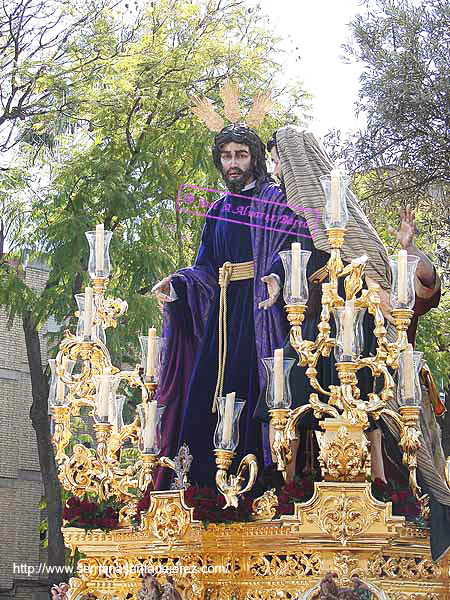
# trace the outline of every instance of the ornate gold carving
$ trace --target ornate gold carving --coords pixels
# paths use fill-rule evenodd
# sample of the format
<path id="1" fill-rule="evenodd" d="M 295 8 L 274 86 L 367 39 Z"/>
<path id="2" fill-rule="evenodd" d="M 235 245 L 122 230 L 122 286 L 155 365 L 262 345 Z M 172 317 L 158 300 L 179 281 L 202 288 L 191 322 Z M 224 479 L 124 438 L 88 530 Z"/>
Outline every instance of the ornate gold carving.
<path id="1" fill-rule="evenodd" d="M 371 496 L 369 483 L 342 484 L 323 482 L 315 485 L 315 492 L 312 499 L 301 505 L 296 505 L 296 516 L 304 519 L 299 531 L 312 531 L 316 527 L 332 539 L 337 540 L 345 546 L 349 540 L 369 531 L 387 533 L 396 529 L 405 521 L 403 517 L 392 517 L 391 506 L 377 501 Z"/>
<path id="2" fill-rule="evenodd" d="M 395 592 L 389 591 L 389 600 L 447 600 L 447 598 L 435 593 L 431 592 Z"/>
<path id="3" fill-rule="evenodd" d="M 366 507 L 359 496 L 350 496 L 342 493 L 338 495 L 331 496 L 325 500 L 319 512 L 314 514 L 308 515 L 309 520 L 317 517 L 321 530 L 346 546 L 348 539 L 353 538 L 368 530 L 372 523 L 380 518 L 377 513 L 366 512 Z"/>
<path id="4" fill-rule="evenodd" d="M 69 589 L 67 593 L 67 600 L 76 600 L 82 596 L 83 592 L 88 592 L 88 588 L 85 581 L 79 578 L 73 577 L 69 579 Z"/>
<path id="5" fill-rule="evenodd" d="M 400 412 L 404 427 L 401 431 L 400 444 L 403 451 L 403 463 L 408 466 L 409 472 L 409 483 L 412 491 L 417 497 L 422 493 L 417 483 L 416 477 L 417 459 L 417 452 L 421 444 L 421 433 L 417 426 L 421 408 L 418 406 L 400 406 Z"/>
<path id="6" fill-rule="evenodd" d="M 179 502 L 175 501 L 170 498 L 165 498 L 154 500 L 152 496 L 152 504 L 150 508 L 142 517 L 142 526 L 153 533 L 155 537 L 171 547 L 177 540 L 181 540 L 184 536 L 187 530 L 190 520 L 190 516 L 189 511 L 182 507 Z"/>
<path id="7" fill-rule="evenodd" d="M 272 443 L 272 449 L 277 459 L 278 469 L 282 471 L 284 477 L 286 477 L 286 466 L 290 461 L 292 457 L 292 453 L 290 449 L 289 440 L 285 431 L 288 421 L 289 413 L 289 409 L 270 409 L 269 411 L 271 422 L 275 432 L 274 440 Z"/>
<path id="8" fill-rule="evenodd" d="M 416 478 L 417 458 L 417 452 L 420 447 L 420 443 L 421 434 L 417 426 L 420 413 L 420 406 L 400 406 L 400 415 L 395 411 L 385 408 L 381 412 L 392 419 L 397 426 L 400 432 L 400 445 L 403 451 L 403 463 L 409 468 L 409 484 L 413 493 L 423 506 L 423 510 L 426 511 L 426 501 L 420 497 L 422 489 L 418 486 Z"/>
<path id="9" fill-rule="evenodd" d="M 56 461 L 61 462 L 66 459 L 65 450 L 72 436 L 70 429 L 70 407 L 58 406 L 52 408 L 52 413 L 54 421 L 54 432 L 52 438 L 56 451 L 55 457 Z"/>
<path id="10" fill-rule="evenodd" d="M 257 577 L 273 577 L 277 578 L 292 577 L 317 576 L 321 573 L 323 566 L 319 553 L 308 553 L 301 552 L 294 554 L 288 554 L 281 556 L 277 555 L 269 556 L 261 554 L 250 556 L 248 560 L 249 573 Z"/>
<path id="11" fill-rule="evenodd" d="M 217 586 L 211 586 L 207 587 L 206 592 L 205 598 L 208 598 L 208 600 L 241 600 L 242 597 L 240 593 L 239 588 L 236 584 L 224 584 Z"/>
<path id="12" fill-rule="evenodd" d="M 99 294 L 97 304 L 97 315 L 104 328 L 116 327 L 118 318 L 124 314 L 128 308 L 127 302 L 122 300 L 119 298 L 105 300 L 102 294 Z"/>
<path id="13" fill-rule="evenodd" d="M 389 556 L 384 554 L 379 554 L 374 558 L 369 560 L 367 569 L 370 576 L 375 577 L 385 577 L 412 580 L 433 580 L 442 577 L 442 567 L 428 558 L 421 556 L 409 556 L 405 557 L 397 556 Z"/>
<path id="14" fill-rule="evenodd" d="M 299 586 L 295 586 L 298 588 L 296 590 L 291 592 L 276 588 L 269 590 L 265 590 L 249 591 L 245 596 L 245 600 L 294 600 L 298 597 L 298 593 L 301 589 L 299 591 Z"/>
<path id="15" fill-rule="evenodd" d="M 192 518 L 193 510 L 184 505 L 182 491 L 153 492 L 151 509 L 144 515 L 144 524 L 138 529 L 126 527 L 107 532 L 98 530 L 86 532 L 72 527 L 63 529 L 66 546 L 79 549 L 85 556 L 79 563 L 78 585 L 86 592 L 93 591 L 99 597 L 125 599 L 129 593 L 136 596 L 141 584 L 141 576 L 147 572 L 156 574 L 162 584 L 166 574 L 173 574 L 177 588 L 190 600 L 206 600 L 211 597 L 245 600 L 282 598 L 296 600 L 309 590 L 330 570 L 336 571 L 344 585 L 356 573 L 369 584 L 375 584 L 385 590 L 390 600 L 393 593 L 416 593 L 421 600 L 434 595 L 443 600 L 448 592 L 445 564 L 433 564 L 424 539 L 426 532 L 401 525 L 404 519 L 390 516 L 390 506 L 371 499 L 368 485 L 359 483 L 321 483 L 312 501 L 296 505 L 296 515 L 266 522 L 211 525 L 206 529 Z M 325 516 L 325 510 L 333 511 L 333 504 L 328 502 L 329 497 L 340 497 L 339 489 L 351 497 L 359 497 L 358 510 L 367 515 L 379 511 L 379 518 L 365 531 L 341 542 L 320 528 L 318 515 Z M 171 531 L 171 540 L 162 540 L 165 527 Z M 207 571 L 214 566 L 226 567 L 219 572 Z M 188 573 L 182 572 L 182 566 L 190 568 Z M 403 555 L 398 554 L 400 546 L 405 551 Z M 407 590 L 403 589 L 403 582 L 407 582 Z"/>
<path id="16" fill-rule="evenodd" d="M 256 480 L 258 467 L 256 457 L 252 454 L 246 455 L 240 462 L 236 475 L 228 474 L 228 470 L 230 467 L 234 456 L 234 452 L 230 450 L 214 449 L 217 464 L 216 481 L 217 487 L 224 497 L 226 501 L 224 509 L 231 506 L 237 508 L 238 504 L 238 496 L 244 494 L 252 488 Z M 248 483 L 243 487 L 244 475 L 244 471 L 248 471 Z"/>
<path id="17" fill-rule="evenodd" d="M 360 566 L 358 558 L 350 553 L 351 552 L 345 551 L 347 552 L 341 552 L 335 555 L 333 560 L 334 564 L 334 571 L 336 571 L 340 580 L 345 584 L 349 582 L 351 577 L 354 575 L 360 575 L 362 570 Z"/>
<path id="18" fill-rule="evenodd" d="M 360 436 L 358 441 L 351 437 L 347 427 L 341 425 L 334 440 L 324 444 L 321 450 L 319 458 L 322 466 L 324 475 L 327 480 L 360 480 L 364 474 L 368 453 L 366 440 L 363 434 Z"/>
<path id="19" fill-rule="evenodd" d="M 253 501 L 252 508 L 252 518 L 255 520 L 259 520 L 272 519 L 276 514 L 277 509 L 278 505 L 278 499 L 274 489 L 265 492 L 261 497 L 257 498 Z"/>

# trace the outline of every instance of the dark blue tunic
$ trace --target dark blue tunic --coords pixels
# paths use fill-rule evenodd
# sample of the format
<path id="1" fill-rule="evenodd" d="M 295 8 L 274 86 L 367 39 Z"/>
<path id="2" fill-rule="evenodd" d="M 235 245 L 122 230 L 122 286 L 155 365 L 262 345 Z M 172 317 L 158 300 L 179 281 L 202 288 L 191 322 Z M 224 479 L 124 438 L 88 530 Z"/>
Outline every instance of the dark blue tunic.
<path id="1" fill-rule="evenodd" d="M 231 281 L 227 289 L 227 353 L 224 379 L 223 394 L 236 391 L 236 397 L 247 401 L 240 419 L 240 441 L 238 452 L 240 458 L 249 452 L 261 455 L 261 442 L 260 425 L 252 418 L 259 389 L 254 324 L 254 288 L 253 279 L 238 281 Z M 189 479 L 198 483 L 213 485 L 215 474 L 215 463 L 213 449 L 213 434 L 217 421 L 217 413 L 211 412 L 218 371 L 218 323 L 220 289 L 218 283 L 214 300 L 209 315 L 205 333 L 193 370 L 178 444 L 187 442 L 194 458 Z M 209 214 L 221 219 L 207 218 L 205 224 L 195 266 L 211 271 L 217 281 L 219 268 L 227 261 L 238 263 L 253 260 L 252 244 L 250 231 L 248 215 L 238 213 L 238 208 L 248 206 L 253 190 L 240 193 L 246 198 L 230 196 L 217 202 Z M 227 219 L 239 219 L 240 222 L 231 222 Z"/>

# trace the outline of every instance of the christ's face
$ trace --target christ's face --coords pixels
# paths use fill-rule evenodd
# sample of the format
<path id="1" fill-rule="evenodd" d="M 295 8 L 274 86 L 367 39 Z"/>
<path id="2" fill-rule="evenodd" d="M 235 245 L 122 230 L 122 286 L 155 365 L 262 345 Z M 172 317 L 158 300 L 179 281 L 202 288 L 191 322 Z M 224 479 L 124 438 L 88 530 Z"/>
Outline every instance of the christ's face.
<path id="1" fill-rule="evenodd" d="M 220 152 L 220 157 L 222 168 L 222 173 L 228 188 L 233 192 L 237 193 L 254 180 L 253 165 L 249 145 L 232 142 L 222 145 Z"/>
<path id="2" fill-rule="evenodd" d="M 281 162 L 279 156 L 276 146 L 272 146 L 271 152 L 272 160 L 274 164 L 273 175 L 277 177 L 282 180 Z"/>

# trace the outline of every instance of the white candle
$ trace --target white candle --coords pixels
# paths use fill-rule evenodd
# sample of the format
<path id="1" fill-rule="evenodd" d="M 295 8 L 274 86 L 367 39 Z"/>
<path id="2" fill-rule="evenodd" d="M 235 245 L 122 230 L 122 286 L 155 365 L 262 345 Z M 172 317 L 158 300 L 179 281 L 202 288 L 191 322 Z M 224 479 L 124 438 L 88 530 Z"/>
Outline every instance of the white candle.
<path id="1" fill-rule="evenodd" d="M 414 361 L 414 357 L 412 344 L 408 344 L 407 350 L 403 351 L 403 367 L 404 371 L 403 375 L 404 389 L 405 399 L 408 400 L 414 399 L 414 378 L 415 374 Z"/>
<path id="2" fill-rule="evenodd" d="M 301 243 L 292 243 L 291 246 L 292 259 L 291 266 L 291 295 L 296 298 L 300 298 L 300 282 L 301 250 Z"/>
<path id="3" fill-rule="evenodd" d="M 57 380 L 57 398 L 60 402 L 64 401 L 65 393 L 65 385 L 60 377 L 58 377 Z M 67 359 L 64 355 L 62 358 L 62 362 L 63 374 L 66 375 L 67 363 Z"/>
<path id="4" fill-rule="evenodd" d="M 97 224 L 96 227 L 96 274 L 99 276 L 103 276 L 104 266 L 104 224 Z"/>
<path id="5" fill-rule="evenodd" d="M 113 433 L 118 433 L 118 421 L 117 416 L 114 405 L 114 399 L 112 394 L 109 394 L 108 413 L 108 422 L 112 424 L 112 429 Z"/>
<path id="6" fill-rule="evenodd" d="M 149 377 L 154 376 L 155 372 L 155 365 L 156 343 L 156 328 L 149 328 L 148 332 L 147 347 L 146 373 L 146 376 Z"/>
<path id="7" fill-rule="evenodd" d="M 85 290 L 84 318 L 84 338 L 91 338 L 92 326 L 92 322 L 93 300 L 93 287 L 86 287 Z"/>
<path id="8" fill-rule="evenodd" d="M 61 379 L 61 378 L 58 377 L 57 382 L 57 398 L 60 402 L 64 401 L 64 399 L 65 385 Z"/>
<path id="9" fill-rule="evenodd" d="M 280 406 L 283 404 L 284 388 L 283 365 L 283 348 L 279 349 L 275 349 L 274 354 L 274 407 Z"/>
<path id="10" fill-rule="evenodd" d="M 143 441 L 145 450 L 153 448 L 155 444 L 156 430 L 156 424 L 157 404 L 156 400 L 145 404 L 145 427 L 143 433 Z"/>
<path id="11" fill-rule="evenodd" d="M 109 411 L 110 389 L 110 378 L 102 376 L 101 379 L 98 394 L 99 395 L 98 402 L 98 406 L 97 413 L 98 411 L 98 416 L 104 418 L 109 416 Z"/>
<path id="12" fill-rule="evenodd" d="M 340 221 L 341 217 L 340 202 L 340 190 L 341 174 L 339 169 L 333 169 L 331 172 L 330 197 L 331 207 L 331 219 L 333 223 Z"/>
<path id="13" fill-rule="evenodd" d="M 226 396 L 224 415 L 223 433 L 222 438 L 223 445 L 229 446 L 231 442 L 234 410 L 236 392 L 230 392 Z"/>
<path id="14" fill-rule="evenodd" d="M 354 300 L 347 300 L 345 303 L 344 315 L 343 330 L 343 354 L 348 356 L 352 356 L 353 346 L 353 331 L 354 309 Z"/>
<path id="15" fill-rule="evenodd" d="M 398 281 L 398 304 L 406 304 L 407 300 L 407 251 L 402 249 L 398 251 L 397 261 Z"/>

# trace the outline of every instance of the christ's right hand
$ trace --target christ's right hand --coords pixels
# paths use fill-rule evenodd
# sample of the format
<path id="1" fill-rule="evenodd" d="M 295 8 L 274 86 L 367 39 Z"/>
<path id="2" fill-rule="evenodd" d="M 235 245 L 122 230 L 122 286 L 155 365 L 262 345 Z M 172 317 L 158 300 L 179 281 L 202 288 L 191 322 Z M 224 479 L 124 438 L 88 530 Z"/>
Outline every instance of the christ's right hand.
<path id="1" fill-rule="evenodd" d="M 171 301 L 170 294 L 170 285 L 173 275 L 169 275 L 162 280 L 158 283 L 151 289 L 151 293 L 155 295 L 157 300 L 161 311 L 163 311 L 164 303 Z"/>

